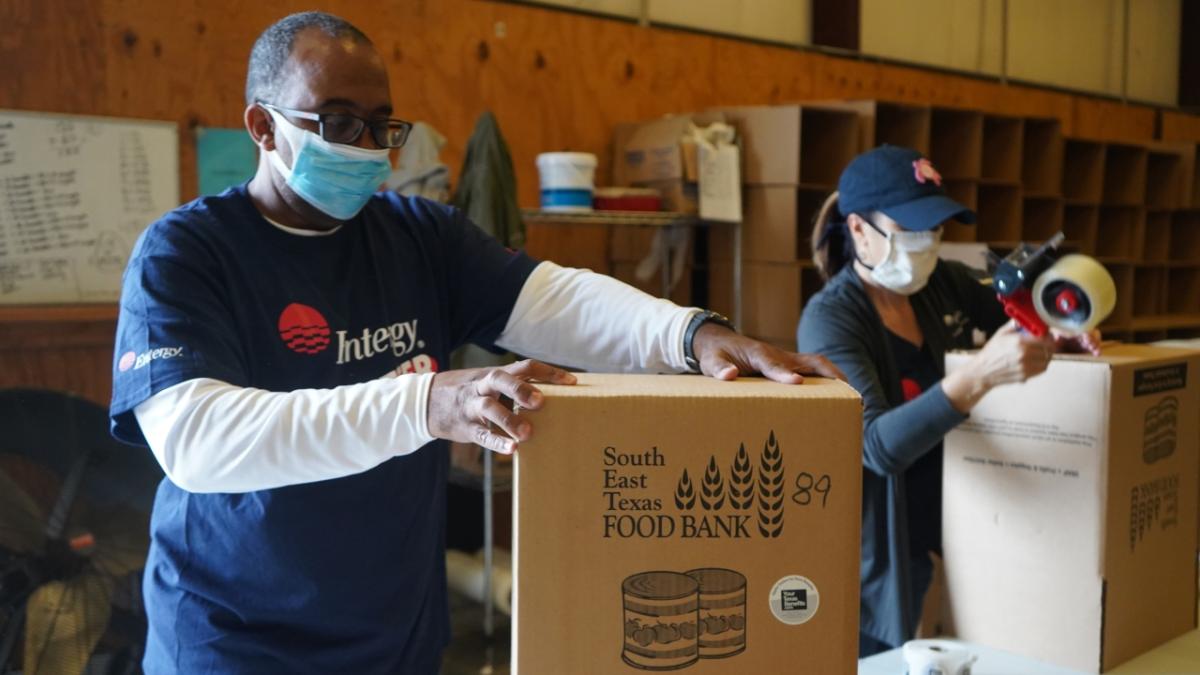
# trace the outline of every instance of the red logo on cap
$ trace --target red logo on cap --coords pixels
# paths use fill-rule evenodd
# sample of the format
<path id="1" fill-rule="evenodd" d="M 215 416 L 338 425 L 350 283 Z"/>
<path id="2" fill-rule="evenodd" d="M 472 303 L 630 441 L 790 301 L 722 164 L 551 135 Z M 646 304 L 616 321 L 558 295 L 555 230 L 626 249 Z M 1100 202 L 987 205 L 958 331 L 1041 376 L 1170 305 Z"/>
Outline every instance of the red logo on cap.
<path id="1" fill-rule="evenodd" d="M 330 328 L 326 320 L 318 310 L 304 304 L 292 303 L 285 308 L 281 314 L 278 323 L 280 336 L 288 348 L 298 353 L 312 355 L 320 352 L 327 348 L 330 342 Z"/>
<path id="2" fill-rule="evenodd" d="M 936 185 L 940 187 L 942 184 L 942 177 L 929 160 L 925 158 L 913 161 L 914 172 L 915 178 L 919 183 L 924 184 L 931 180 Z"/>

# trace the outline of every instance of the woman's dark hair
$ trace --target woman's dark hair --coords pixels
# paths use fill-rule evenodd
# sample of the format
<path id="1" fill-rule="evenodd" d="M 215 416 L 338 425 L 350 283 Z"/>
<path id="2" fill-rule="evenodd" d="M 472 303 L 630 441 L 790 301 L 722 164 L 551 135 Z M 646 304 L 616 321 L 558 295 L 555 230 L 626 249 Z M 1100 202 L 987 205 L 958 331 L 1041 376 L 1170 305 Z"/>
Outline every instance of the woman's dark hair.
<path id="1" fill-rule="evenodd" d="M 855 259 L 856 253 L 855 245 L 850 233 L 846 219 L 841 216 L 838 204 L 838 192 L 834 191 L 825 201 L 815 217 L 811 238 L 814 261 L 823 279 L 827 280 L 833 277 L 844 267 Z"/>

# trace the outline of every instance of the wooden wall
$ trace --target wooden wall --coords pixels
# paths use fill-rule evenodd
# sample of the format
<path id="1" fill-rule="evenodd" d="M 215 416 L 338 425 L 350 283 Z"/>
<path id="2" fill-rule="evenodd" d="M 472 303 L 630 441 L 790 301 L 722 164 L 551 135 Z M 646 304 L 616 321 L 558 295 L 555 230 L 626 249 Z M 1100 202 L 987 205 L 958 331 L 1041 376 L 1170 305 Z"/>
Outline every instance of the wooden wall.
<path id="1" fill-rule="evenodd" d="M 1171 111 L 1162 111 L 1161 116 L 1159 138 L 1166 141 L 1200 142 L 1200 116 Z"/>
<path id="2" fill-rule="evenodd" d="M 888 65 L 839 59 L 813 53 L 488 0 L 356 0 L 249 2 L 238 0 L 0 0 L 0 108 L 176 120 L 181 134 L 181 191 L 186 200 L 196 195 L 195 155 L 192 129 L 197 126 L 241 126 L 246 59 L 253 40 L 267 25 L 289 12 L 317 8 L 340 14 L 365 30 L 388 61 L 397 115 L 431 123 L 450 139 L 444 158 L 456 170 L 476 117 L 487 108 L 496 113 L 514 155 L 522 204 L 537 204 L 536 153 L 566 149 L 595 152 L 605 159 L 612 124 L 715 105 L 779 103 L 814 98 L 882 98 L 1060 118 L 1066 134 L 1109 139 L 1149 139 L 1154 137 L 1157 112 L 1151 108 Z M 81 386 L 48 363 L 39 367 L 0 374 L 0 386 L 22 383 L 73 388 Z M 36 331 L 27 326 L 56 324 L 25 321 L 26 329 L 5 334 L 0 350 L 15 350 Z M 107 382 L 84 386 L 86 395 L 104 401 Z M 12 321 L 11 313 L 0 312 L 0 326 Z"/>
<path id="3" fill-rule="evenodd" d="M 397 114 L 431 123 L 451 140 L 445 157 L 456 169 L 476 116 L 485 109 L 494 110 L 509 141 L 518 170 L 522 203 L 533 205 L 537 198 L 534 157 L 540 151 L 569 148 L 604 153 L 613 123 L 718 105 L 775 103 L 815 98 L 874 97 L 1061 118 L 1066 134 L 1103 138 L 1150 139 L 1156 130 L 1154 109 L 908 68 L 834 58 L 812 53 L 489 0 L 295 1 L 257 3 L 229 0 L 2 0 L 0 8 L 0 107 L 175 120 L 183 136 L 182 195 L 195 195 L 194 145 L 189 132 L 193 126 L 241 126 L 246 57 L 257 33 L 287 12 L 318 8 L 345 16 L 370 35 L 388 62 Z M 497 36 L 497 23 L 504 24 L 504 37 Z"/>

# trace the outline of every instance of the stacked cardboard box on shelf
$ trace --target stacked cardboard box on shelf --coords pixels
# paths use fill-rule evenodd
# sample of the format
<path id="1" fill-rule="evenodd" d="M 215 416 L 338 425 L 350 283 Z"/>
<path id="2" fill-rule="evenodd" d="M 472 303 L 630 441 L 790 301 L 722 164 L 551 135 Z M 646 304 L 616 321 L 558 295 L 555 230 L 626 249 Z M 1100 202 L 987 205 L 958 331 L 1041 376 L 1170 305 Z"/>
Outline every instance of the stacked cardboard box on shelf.
<path id="1" fill-rule="evenodd" d="M 812 220 L 827 196 L 836 188 L 837 179 L 845 165 L 859 152 L 862 144 L 858 113 L 822 104 L 724 108 L 717 110 L 737 128 L 743 151 L 743 252 L 742 269 L 743 333 L 792 349 L 803 302 L 821 286 L 811 260 L 810 237 Z M 717 311 L 730 313 L 733 303 L 733 249 L 730 230 L 710 232 L 709 263 L 710 306 Z"/>
<path id="2" fill-rule="evenodd" d="M 654 188 L 662 196 L 662 210 L 708 218 L 725 219 L 740 209 L 740 197 L 733 188 L 730 196 L 720 183 L 728 168 L 737 169 L 736 151 L 728 166 L 720 163 L 730 158 L 723 155 L 708 157 L 689 137 L 690 129 L 725 121 L 719 112 L 671 115 L 654 120 L 616 125 L 613 137 L 613 185 Z M 663 266 L 660 255 L 664 242 L 655 240 L 664 236 L 661 228 L 651 226 L 607 225 L 607 272 L 617 278 L 652 294 L 667 297 L 679 304 L 692 305 L 692 277 L 691 232 L 675 233 L 671 238 L 675 247 L 684 246 L 683 256 L 671 256 L 669 293 L 664 293 Z M 730 175 L 729 181 L 736 181 L 736 171 Z"/>

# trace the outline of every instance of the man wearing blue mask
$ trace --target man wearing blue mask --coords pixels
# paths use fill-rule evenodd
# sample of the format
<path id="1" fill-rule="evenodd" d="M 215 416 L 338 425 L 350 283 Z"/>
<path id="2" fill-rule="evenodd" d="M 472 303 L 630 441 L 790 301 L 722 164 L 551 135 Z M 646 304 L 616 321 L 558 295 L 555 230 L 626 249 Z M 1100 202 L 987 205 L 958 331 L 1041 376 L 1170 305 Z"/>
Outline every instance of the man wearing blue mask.
<path id="1" fill-rule="evenodd" d="M 785 352 L 738 335 L 717 315 L 655 299 L 607 277 L 561 267 L 506 250 L 454 210 L 425 200 L 375 192 L 388 170 L 388 152 L 403 145 L 410 124 L 393 118 L 387 73 L 372 43 L 349 23 L 324 13 L 289 15 L 266 30 L 252 47 L 246 91 L 245 125 L 262 153 L 251 182 L 177 208 L 149 227 L 136 246 L 125 274 L 114 361 L 113 434 L 124 441 L 148 445 L 167 472 L 156 498 L 144 587 L 150 626 L 144 668 L 153 673 L 436 673 L 449 633 L 443 550 L 448 441 L 468 441 L 508 454 L 535 432 L 502 398 L 536 410 L 543 400 L 534 382 L 573 383 L 572 374 L 532 360 L 500 368 L 440 371 L 453 350 L 467 341 L 586 369 L 663 372 L 699 371 L 724 380 L 758 371 L 787 384 L 802 381 L 801 373 L 840 374 L 827 360 Z"/>

